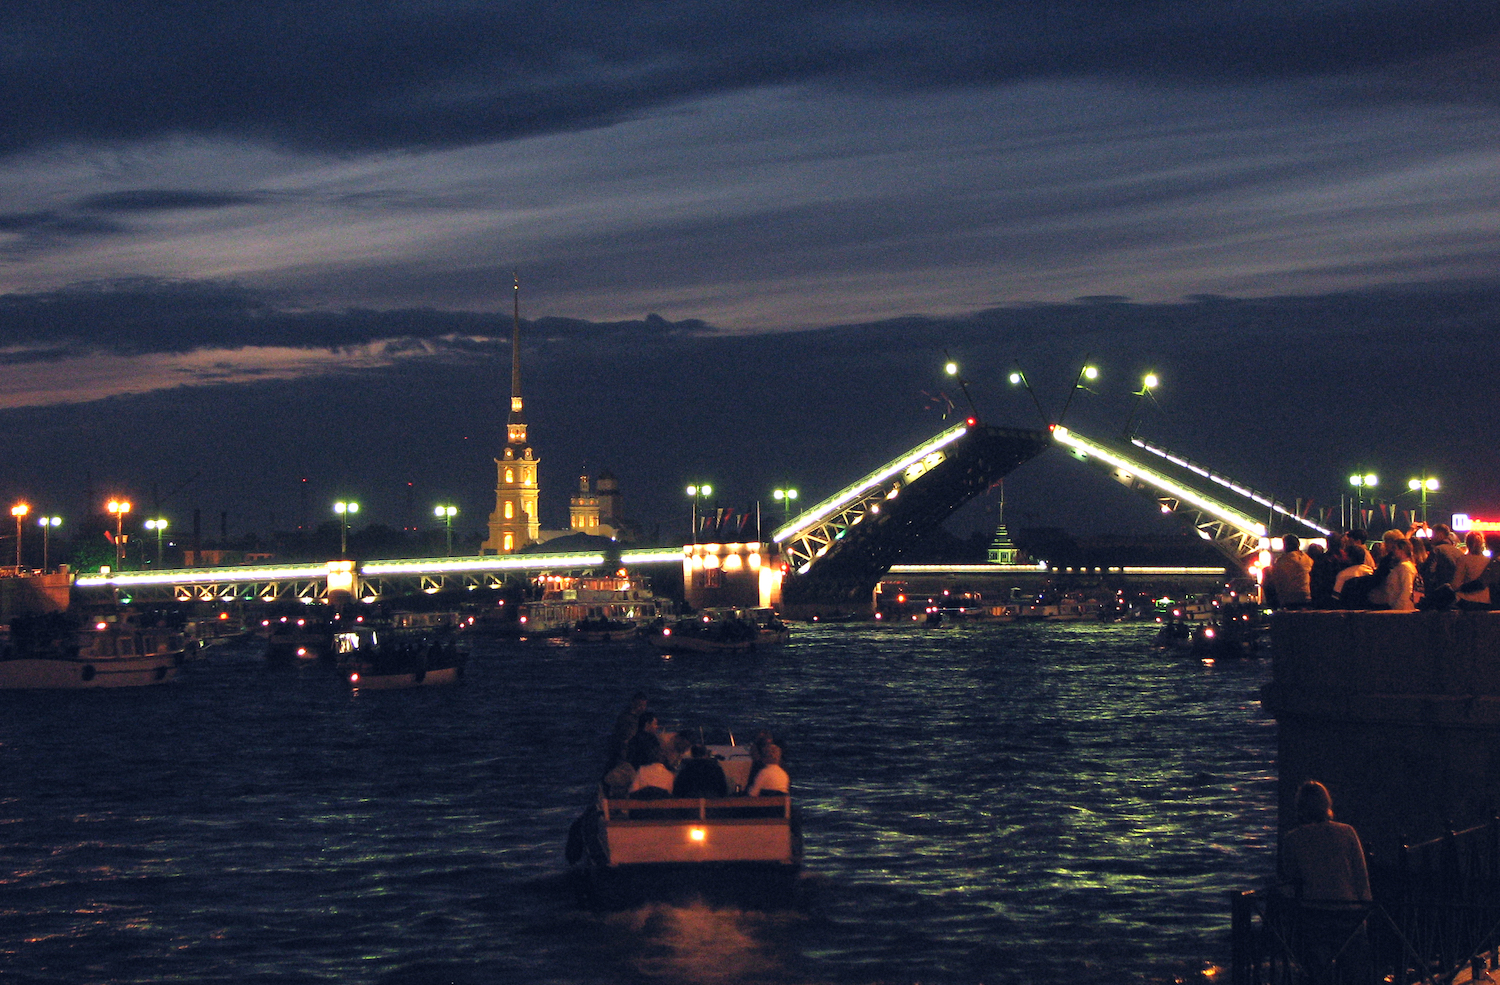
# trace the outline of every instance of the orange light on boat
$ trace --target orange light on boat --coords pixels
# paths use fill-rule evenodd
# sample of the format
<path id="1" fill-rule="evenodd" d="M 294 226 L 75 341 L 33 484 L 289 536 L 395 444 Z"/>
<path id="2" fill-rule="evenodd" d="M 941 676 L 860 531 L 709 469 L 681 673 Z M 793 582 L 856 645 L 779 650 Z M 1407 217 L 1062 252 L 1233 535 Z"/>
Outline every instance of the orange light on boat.
<path id="1" fill-rule="evenodd" d="M 688 834 L 690 840 L 694 842 L 701 843 L 706 841 L 707 833 L 706 828 L 694 826 L 690 828 Z"/>

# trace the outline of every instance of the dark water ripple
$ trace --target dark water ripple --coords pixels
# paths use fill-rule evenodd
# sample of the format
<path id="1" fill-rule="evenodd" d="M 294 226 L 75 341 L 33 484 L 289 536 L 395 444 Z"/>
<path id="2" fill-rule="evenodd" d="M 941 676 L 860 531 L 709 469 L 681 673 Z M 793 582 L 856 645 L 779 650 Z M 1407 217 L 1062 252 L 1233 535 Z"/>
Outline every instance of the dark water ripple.
<path id="1" fill-rule="evenodd" d="M 223 650 L 170 686 L 115 693 L 0 696 L 0 978 L 21 982 L 372 982 L 700 983 L 704 985 L 1060 982 L 1106 975 L 1113 981 L 1203 980 L 1227 957 L 1227 889 L 1252 885 L 1269 866 L 1274 834 L 1274 730 L 1254 699 L 1268 669 L 1260 662 L 1212 667 L 1148 650 L 1149 626 L 952 627 L 948 630 L 806 626 L 783 652 L 746 658 L 667 658 L 636 648 L 481 643 L 467 680 L 457 688 L 352 696 L 330 673 L 268 671 L 251 648 Z M 579 910 L 562 869 L 562 838 L 595 779 L 604 735 L 629 692 L 644 687 L 668 725 L 726 722 L 744 734 L 763 725 L 783 736 L 807 831 L 807 868 L 798 905 L 778 911 L 659 904 L 607 915 Z"/>

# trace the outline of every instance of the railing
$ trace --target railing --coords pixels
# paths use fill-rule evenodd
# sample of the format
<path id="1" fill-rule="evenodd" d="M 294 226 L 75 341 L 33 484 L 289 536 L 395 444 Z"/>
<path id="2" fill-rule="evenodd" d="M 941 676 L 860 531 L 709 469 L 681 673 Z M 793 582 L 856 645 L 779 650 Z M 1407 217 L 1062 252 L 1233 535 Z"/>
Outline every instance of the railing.
<path id="1" fill-rule="evenodd" d="M 1395 867 L 1371 868 L 1372 903 L 1332 910 L 1297 898 L 1288 887 L 1232 893 L 1231 968 L 1233 985 L 1291 985 L 1295 983 L 1374 983 L 1447 985 L 1465 973 L 1474 981 L 1486 980 L 1488 969 L 1500 969 L 1500 820 L 1415 845 L 1403 845 Z"/>

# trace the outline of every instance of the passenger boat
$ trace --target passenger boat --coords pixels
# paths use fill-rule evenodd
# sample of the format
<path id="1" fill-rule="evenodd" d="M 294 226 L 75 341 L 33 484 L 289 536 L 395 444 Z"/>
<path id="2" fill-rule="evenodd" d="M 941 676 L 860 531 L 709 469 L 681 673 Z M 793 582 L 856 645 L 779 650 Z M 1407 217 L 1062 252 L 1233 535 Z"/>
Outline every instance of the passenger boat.
<path id="1" fill-rule="evenodd" d="M 173 680 L 184 662 L 187 638 L 180 628 L 141 625 L 132 613 L 117 612 L 86 619 L 70 613 L 62 612 L 19 618 L 12 623 L 10 639 L 0 646 L 0 689 L 61 689 L 142 686 Z"/>
<path id="2" fill-rule="evenodd" d="M 361 625 L 337 633 L 334 637 L 335 659 L 353 690 L 387 690 L 453 684 L 462 679 L 468 654 L 449 633 L 442 636 L 402 633 Z"/>
<path id="3" fill-rule="evenodd" d="M 589 903 L 608 907 L 628 904 L 641 899 L 686 894 L 729 897 L 746 902 L 785 900 L 793 890 L 802 863 L 802 838 L 789 795 L 640 799 L 610 797 L 601 784 L 595 800 L 571 826 L 565 852 Z M 707 746 L 724 770 L 731 790 L 739 791 L 748 786 L 751 760 L 749 747 L 731 743 Z"/>

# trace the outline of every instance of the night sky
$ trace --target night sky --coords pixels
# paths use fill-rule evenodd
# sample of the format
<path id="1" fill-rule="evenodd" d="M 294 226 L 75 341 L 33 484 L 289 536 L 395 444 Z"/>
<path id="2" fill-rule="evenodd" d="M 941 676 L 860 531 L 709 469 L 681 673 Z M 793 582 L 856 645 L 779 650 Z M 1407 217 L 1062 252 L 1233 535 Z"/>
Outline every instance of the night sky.
<path id="1" fill-rule="evenodd" d="M 110 494 L 162 500 L 165 515 L 229 513 L 231 533 L 295 526 L 305 477 L 315 523 L 337 497 L 359 498 L 369 520 L 400 527 L 453 500 L 468 531 L 489 513 L 508 400 L 512 277 L 522 280 L 523 392 L 543 480 L 543 527 L 562 528 L 579 471 L 613 471 L 641 525 L 686 535 L 688 481 L 713 481 L 725 506 L 748 508 L 782 484 L 824 496 L 951 422 L 967 405 L 941 364 L 957 359 L 979 412 L 990 423 L 1039 426 L 1032 402 L 1005 381 L 1018 359 L 1052 414 L 1087 356 L 1102 378 L 1073 401 L 1067 420 L 1088 435 L 1117 436 L 1148 368 L 1163 381 L 1136 417 L 1141 434 L 1281 497 L 1335 505 L 1354 469 L 1377 471 L 1388 494 L 1424 471 L 1442 478 L 1436 509 L 1500 518 L 1500 461 L 1492 438 L 1500 363 L 1500 9 L 1491 3 L 1016 0 L 1010 3 L 434 2 L 40 2 L 0 11 L 0 495 L 71 517 Z M 1052 452 L 1006 482 L 1011 525 L 1058 525 L 1082 532 L 1170 530 L 1140 501 Z M 954 520 L 959 533 L 994 523 L 993 495 Z"/>

